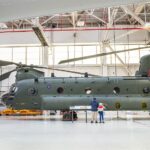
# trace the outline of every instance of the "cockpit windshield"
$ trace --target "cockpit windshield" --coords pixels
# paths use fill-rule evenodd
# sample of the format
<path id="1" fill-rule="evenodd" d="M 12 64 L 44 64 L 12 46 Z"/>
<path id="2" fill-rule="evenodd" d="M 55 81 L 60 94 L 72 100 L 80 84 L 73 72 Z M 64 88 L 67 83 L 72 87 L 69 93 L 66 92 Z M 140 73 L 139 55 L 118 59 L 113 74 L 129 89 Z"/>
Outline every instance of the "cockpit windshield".
<path id="1" fill-rule="evenodd" d="M 10 93 L 13 94 L 17 92 L 18 88 L 16 85 L 17 84 L 13 84 L 10 89 Z"/>

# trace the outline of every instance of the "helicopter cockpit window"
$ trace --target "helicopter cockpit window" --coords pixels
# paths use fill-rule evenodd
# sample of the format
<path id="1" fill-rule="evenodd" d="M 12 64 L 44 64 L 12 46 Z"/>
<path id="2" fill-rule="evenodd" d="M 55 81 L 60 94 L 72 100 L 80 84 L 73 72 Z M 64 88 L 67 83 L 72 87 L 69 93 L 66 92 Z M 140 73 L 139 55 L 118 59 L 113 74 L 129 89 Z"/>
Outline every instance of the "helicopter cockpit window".
<path id="1" fill-rule="evenodd" d="M 62 87 L 58 87 L 60 88 L 57 88 L 57 92 L 60 94 L 62 94 L 64 90 Z"/>
<path id="2" fill-rule="evenodd" d="M 33 96 L 37 95 L 38 91 L 36 88 L 31 88 L 29 89 L 28 90 L 28 94 Z"/>
<path id="3" fill-rule="evenodd" d="M 143 87 L 143 93 L 148 94 L 150 91 L 149 87 L 145 87 L 144 89 Z"/>
<path id="4" fill-rule="evenodd" d="M 90 88 L 86 88 L 85 91 L 86 94 L 88 95 L 92 93 L 92 89 Z"/>
<path id="5" fill-rule="evenodd" d="M 18 88 L 17 86 L 13 85 L 12 86 L 10 89 L 10 93 L 12 93 L 12 94 L 17 92 Z"/>
<path id="6" fill-rule="evenodd" d="M 29 72 L 29 69 L 24 69 L 24 72 Z"/>
<path id="7" fill-rule="evenodd" d="M 114 87 L 113 92 L 115 94 L 119 94 L 120 92 L 120 88 L 118 87 Z"/>

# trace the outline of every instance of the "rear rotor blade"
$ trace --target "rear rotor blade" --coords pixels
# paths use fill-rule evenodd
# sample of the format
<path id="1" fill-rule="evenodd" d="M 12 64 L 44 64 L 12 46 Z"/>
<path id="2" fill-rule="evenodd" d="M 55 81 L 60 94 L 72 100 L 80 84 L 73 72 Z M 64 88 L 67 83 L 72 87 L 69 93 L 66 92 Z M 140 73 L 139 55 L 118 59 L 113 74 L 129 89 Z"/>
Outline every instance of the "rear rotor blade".
<path id="1" fill-rule="evenodd" d="M 8 72 L 1 75 L 0 76 L 0 81 L 4 80 L 8 78 L 9 78 L 10 74 L 15 71 L 17 70 L 15 69 L 13 70 Z"/>
<path id="2" fill-rule="evenodd" d="M 138 48 L 135 48 L 123 50 L 113 51 L 114 52 L 103 53 L 92 55 L 81 57 L 70 59 L 60 61 L 59 64 L 61 64 L 71 62 L 75 62 L 76 61 L 88 59 L 97 57 L 104 56 L 112 54 L 115 54 L 124 52 L 133 51 L 141 49 L 145 49 L 150 48 L 150 47 L 142 47 Z"/>

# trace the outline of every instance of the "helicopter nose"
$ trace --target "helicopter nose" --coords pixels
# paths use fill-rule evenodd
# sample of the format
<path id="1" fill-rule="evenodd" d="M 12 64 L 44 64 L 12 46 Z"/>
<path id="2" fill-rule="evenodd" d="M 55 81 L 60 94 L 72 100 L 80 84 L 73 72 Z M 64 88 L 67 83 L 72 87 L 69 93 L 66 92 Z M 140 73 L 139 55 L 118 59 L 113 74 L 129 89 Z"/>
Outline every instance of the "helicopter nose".
<path id="1" fill-rule="evenodd" d="M 1 99 L 2 103 L 8 106 L 11 106 L 12 104 L 13 99 L 14 97 L 9 94 L 11 93 L 7 93 L 1 96 L 3 97 Z"/>

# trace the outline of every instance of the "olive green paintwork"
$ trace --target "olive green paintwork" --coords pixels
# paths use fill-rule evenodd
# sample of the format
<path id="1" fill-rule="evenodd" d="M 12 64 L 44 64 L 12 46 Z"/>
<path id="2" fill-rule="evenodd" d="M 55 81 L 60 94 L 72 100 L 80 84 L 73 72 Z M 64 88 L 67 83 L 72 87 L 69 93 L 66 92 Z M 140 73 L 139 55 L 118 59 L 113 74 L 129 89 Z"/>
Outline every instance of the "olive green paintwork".
<path id="1" fill-rule="evenodd" d="M 31 67 L 22 67 L 24 68 L 19 68 L 17 71 L 16 77 L 16 81 L 18 81 L 26 79 L 31 79 L 40 77 L 44 77 L 44 72 L 34 69 Z"/>
<path id="2" fill-rule="evenodd" d="M 139 69 L 136 73 L 137 76 L 147 76 L 148 72 L 150 72 L 150 55 L 146 55 L 142 57 L 141 57 L 140 61 L 140 65 Z"/>
<path id="3" fill-rule="evenodd" d="M 106 106 L 107 110 L 114 110 L 118 109 L 123 110 L 150 110 L 150 93 L 143 93 L 143 88 L 150 88 L 150 78 L 138 77 L 110 77 L 88 78 L 60 78 L 39 78 L 38 80 L 30 79 L 26 80 L 18 81 L 16 85 L 17 89 L 14 93 L 14 97 L 11 101 L 12 107 L 16 109 L 35 109 L 52 110 L 56 110 L 69 109 L 70 106 L 85 105 L 89 105 L 93 97 L 96 97 L 99 102 L 103 102 Z M 60 95 L 57 90 L 60 86 L 64 90 Z M 113 92 L 115 87 L 119 88 L 121 92 L 115 93 Z M 91 94 L 86 94 L 86 89 L 91 89 Z M 32 92 L 34 88 L 35 92 Z"/>

